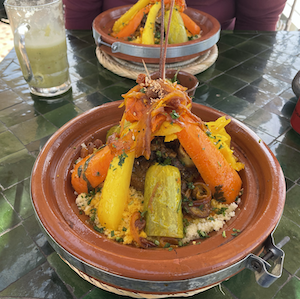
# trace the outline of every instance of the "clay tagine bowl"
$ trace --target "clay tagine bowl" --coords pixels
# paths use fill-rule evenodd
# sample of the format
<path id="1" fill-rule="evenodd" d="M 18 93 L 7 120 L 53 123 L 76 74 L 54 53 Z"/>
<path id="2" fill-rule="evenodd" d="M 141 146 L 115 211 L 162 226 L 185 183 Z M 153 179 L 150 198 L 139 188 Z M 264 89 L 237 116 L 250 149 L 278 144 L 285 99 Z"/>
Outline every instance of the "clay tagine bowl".
<path id="1" fill-rule="evenodd" d="M 98 15 L 93 22 L 93 33 L 96 44 L 106 53 L 117 58 L 130 61 L 142 63 L 142 59 L 146 63 L 151 63 L 158 64 L 160 55 L 160 45 L 143 45 L 117 39 L 110 35 L 114 22 L 126 12 L 130 7 L 130 5 L 126 5 L 108 10 Z M 177 44 L 172 44 L 168 45 L 166 57 L 166 62 L 171 63 L 185 61 L 199 56 L 207 51 L 218 42 L 220 35 L 220 24 L 214 17 L 204 12 L 191 8 L 186 8 L 185 13 L 190 17 L 199 25 L 202 30 L 200 38 L 183 43 Z"/>
<path id="2" fill-rule="evenodd" d="M 76 196 L 70 182 L 70 174 L 74 161 L 79 157 L 80 145 L 100 137 L 104 142 L 107 130 L 112 126 L 118 124 L 124 109 L 119 107 L 121 101 L 116 101 L 92 109 L 74 118 L 58 130 L 48 141 L 40 153 L 33 168 L 31 182 L 31 197 L 36 215 L 42 229 L 55 250 L 78 274 L 97 286 L 118 294 L 125 294 L 136 298 L 150 296 L 149 298 L 163 297 L 181 294 L 190 295 L 204 290 L 230 277 L 241 270 L 246 257 L 251 254 L 258 255 L 264 248 L 266 240 L 275 228 L 282 214 L 285 200 L 285 181 L 280 165 L 270 150 L 260 138 L 248 128 L 234 118 L 226 128 L 232 139 L 235 154 L 245 165 L 245 169 L 240 171 L 244 192 L 235 216 L 218 232 L 211 233 L 209 238 L 196 245 L 181 247 L 171 251 L 163 249 L 147 250 L 123 245 L 108 239 L 94 229 L 87 220 L 87 216 L 80 214 L 75 202 Z M 215 120 L 224 114 L 211 108 L 194 103 L 192 109 L 194 113 L 205 121 Z M 240 233 L 236 237 L 232 235 L 233 229 L 239 229 Z M 226 232 L 226 239 L 222 235 L 222 231 Z"/>
<path id="3" fill-rule="evenodd" d="M 180 84 L 185 87 L 187 87 L 187 92 L 190 97 L 194 96 L 196 88 L 198 87 L 199 83 L 198 79 L 193 75 L 189 73 L 184 71 L 180 71 L 173 69 L 167 69 L 165 72 L 165 78 L 171 80 L 175 79 L 176 76 L 176 81 Z M 157 71 L 150 74 L 151 79 L 156 79 L 160 78 L 160 73 L 161 72 Z"/>

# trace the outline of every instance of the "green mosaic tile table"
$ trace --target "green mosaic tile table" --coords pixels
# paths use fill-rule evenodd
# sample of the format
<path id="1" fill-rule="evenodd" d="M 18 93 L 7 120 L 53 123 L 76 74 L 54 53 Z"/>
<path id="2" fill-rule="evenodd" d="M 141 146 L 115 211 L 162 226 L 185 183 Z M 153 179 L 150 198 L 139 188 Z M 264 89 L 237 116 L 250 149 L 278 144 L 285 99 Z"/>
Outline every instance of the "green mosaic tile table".
<path id="1" fill-rule="evenodd" d="M 119 298 L 119 296 L 98 289 L 81 278 L 62 261 L 48 243 L 38 226 L 30 200 L 30 176 L 32 167 L 40 150 L 50 136 L 61 126 L 84 111 L 104 103 L 121 99 L 120 95 L 136 84 L 133 80 L 122 78 L 105 69 L 99 64 L 95 54 L 95 45 L 90 31 L 73 31 L 67 33 L 68 53 L 72 90 L 62 96 L 54 103 L 42 101 L 30 94 L 23 77 L 13 49 L 0 64 L 0 298 L 53 298 L 63 299 L 74 298 L 94 299 Z M 285 236 L 289 236 L 291 240 L 283 248 L 286 254 L 283 275 L 270 288 L 262 288 L 255 281 L 253 271 L 244 270 L 221 285 L 192 297 L 199 299 L 209 298 L 238 299 L 258 298 L 271 299 L 300 299 L 300 136 L 290 127 L 290 118 L 296 104 L 297 100 L 291 89 L 291 81 L 300 68 L 300 32 L 222 32 L 218 43 L 219 55 L 217 61 L 206 71 L 197 75 L 200 83 L 196 91 L 194 101 L 220 110 L 240 120 L 257 133 L 269 146 L 281 164 L 286 179 L 287 197 L 284 213 L 275 233 L 275 242 L 279 241 Z"/>

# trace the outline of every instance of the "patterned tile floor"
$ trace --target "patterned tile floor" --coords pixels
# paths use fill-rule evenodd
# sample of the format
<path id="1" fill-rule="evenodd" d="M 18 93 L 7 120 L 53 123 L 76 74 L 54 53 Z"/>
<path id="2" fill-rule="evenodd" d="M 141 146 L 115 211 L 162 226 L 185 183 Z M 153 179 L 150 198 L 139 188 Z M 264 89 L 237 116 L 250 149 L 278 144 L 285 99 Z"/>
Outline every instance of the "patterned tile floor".
<path id="1" fill-rule="evenodd" d="M 13 47 L 13 37 L 10 26 L 1 22 L 0 23 L 0 63 L 9 52 Z"/>

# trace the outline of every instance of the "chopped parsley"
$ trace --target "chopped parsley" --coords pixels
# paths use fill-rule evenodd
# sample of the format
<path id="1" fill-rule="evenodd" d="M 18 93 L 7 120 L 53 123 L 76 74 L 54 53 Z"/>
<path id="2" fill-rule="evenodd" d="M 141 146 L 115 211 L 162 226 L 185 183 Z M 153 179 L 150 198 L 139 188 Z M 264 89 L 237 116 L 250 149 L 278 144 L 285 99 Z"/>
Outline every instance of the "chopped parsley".
<path id="1" fill-rule="evenodd" d="M 193 189 L 191 190 L 195 189 L 195 184 L 194 186 L 193 182 L 188 182 L 187 185 L 188 189 Z"/>
<path id="2" fill-rule="evenodd" d="M 147 212 L 147 210 L 144 211 L 139 214 L 141 214 L 141 218 L 145 218 L 144 217 Z"/>
<path id="3" fill-rule="evenodd" d="M 231 234 L 231 235 L 236 237 L 236 235 L 237 237 L 239 232 L 240 234 L 240 230 L 238 229 L 232 228 L 234 229 L 232 229 L 234 233 Z"/>
<path id="4" fill-rule="evenodd" d="M 215 193 L 213 194 L 213 198 L 218 201 L 221 202 L 226 202 L 226 200 L 224 196 L 224 192 L 222 190 L 223 185 L 217 185 L 219 186 L 215 186 Z"/>
<path id="5" fill-rule="evenodd" d="M 172 110 L 172 112 L 170 114 L 172 119 L 178 119 L 180 115 L 174 110 Z"/>
<path id="6" fill-rule="evenodd" d="M 209 238 L 208 234 L 206 232 L 199 230 L 197 230 L 197 232 L 201 239 L 202 238 Z"/>
<path id="7" fill-rule="evenodd" d="M 124 164 L 125 160 L 128 156 L 125 152 L 124 150 L 122 154 L 118 156 L 119 158 L 118 166 L 119 165 L 121 168 L 123 164 Z"/>
<path id="8" fill-rule="evenodd" d="M 227 207 L 223 207 L 221 208 L 212 208 L 212 209 L 217 215 L 221 215 L 221 213 L 224 217 L 225 215 L 225 213 L 228 208 Z"/>
<path id="9" fill-rule="evenodd" d="M 100 233 L 104 233 L 104 229 L 106 228 L 102 227 L 100 228 L 95 225 L 93 228 L 95 228 L 93 229 Z"/>
<path id="10" fill-rule="evenodd" d="M 207 131 L 205 132 L 208 137 L 212 137 L 210 136 L 212 135 L 210 131 Z"/>
<path id="11" fill-rule="evenodd" d="M 160 39 L 161 34 L 160 33 L 159 31 L 156 31 L 154 37 L 155 38 Z"/>
<path id="12" fill-rule="evenodd" d="M 93 197 L 91 196 L 88 201 L 87 204 L 88 205 L 90 205 L 91 201 L 92 201 Z"/>

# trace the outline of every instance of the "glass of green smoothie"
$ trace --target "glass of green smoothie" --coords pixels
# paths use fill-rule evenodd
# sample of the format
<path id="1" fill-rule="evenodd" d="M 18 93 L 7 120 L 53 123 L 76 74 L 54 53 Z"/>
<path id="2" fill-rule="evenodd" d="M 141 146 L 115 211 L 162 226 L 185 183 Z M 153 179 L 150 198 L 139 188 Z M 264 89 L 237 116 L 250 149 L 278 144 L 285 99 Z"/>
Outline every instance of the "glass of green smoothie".
<path id="1" fill-rule="evenodd" d="M 67 52 L 66 37 L 64 21 L 62 0 L 6 0 L 4 4 L 14 37 L 14 45 L 23 75 L 30 88 L 30 92 L 36 95 L 44 97 L 52 97 L 63 93 L 70 89 L 69 68 L 67 57 Z"/>

